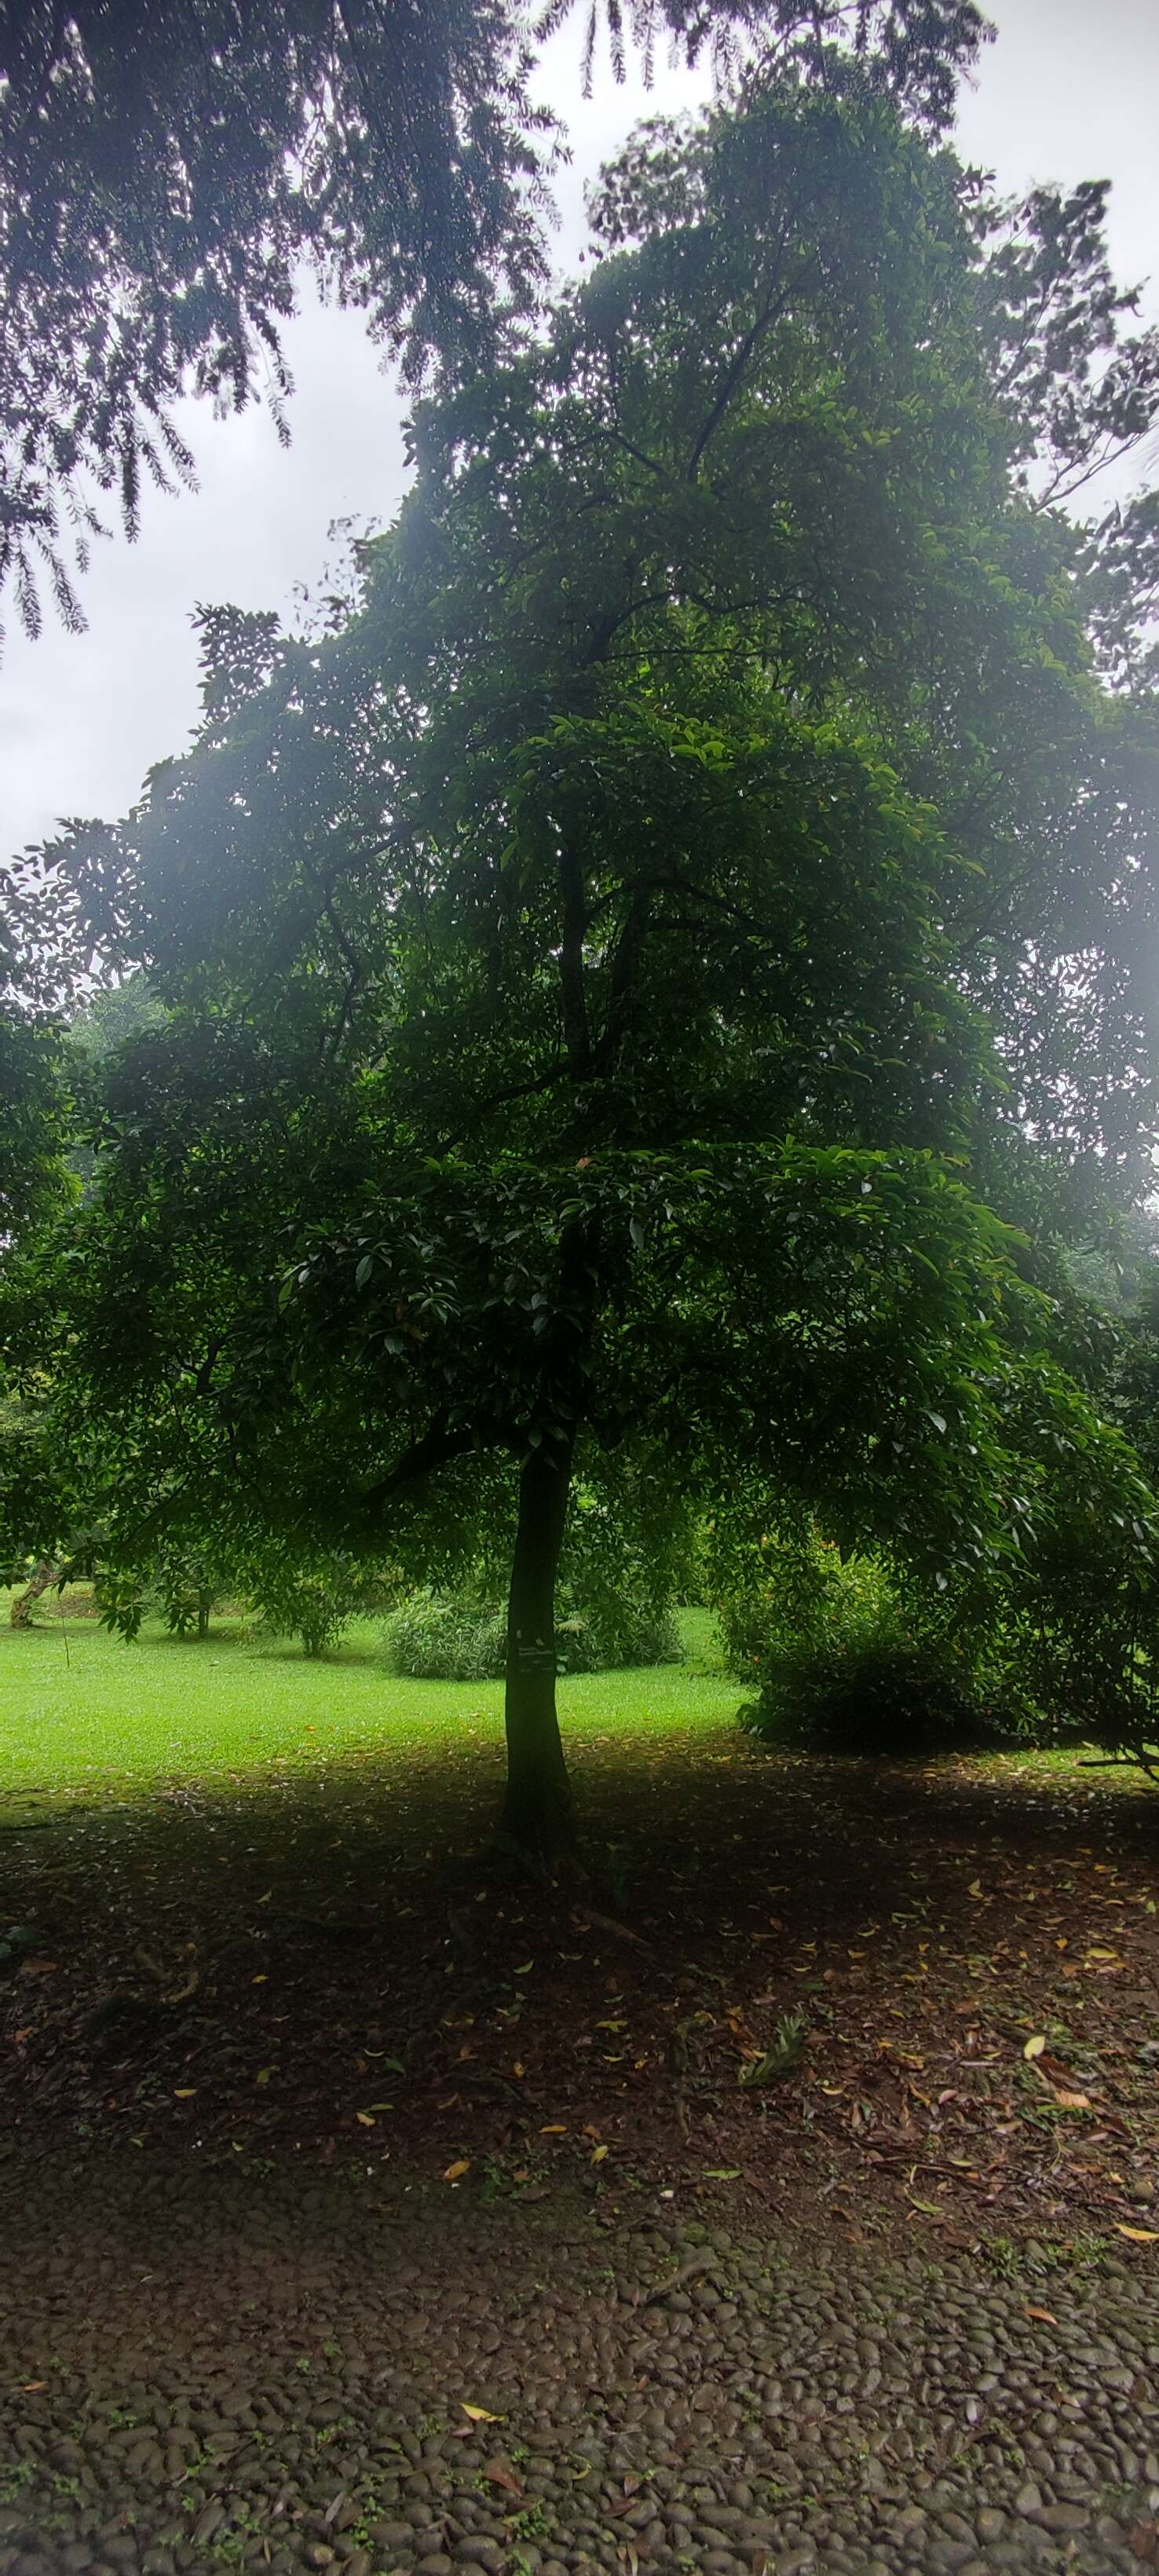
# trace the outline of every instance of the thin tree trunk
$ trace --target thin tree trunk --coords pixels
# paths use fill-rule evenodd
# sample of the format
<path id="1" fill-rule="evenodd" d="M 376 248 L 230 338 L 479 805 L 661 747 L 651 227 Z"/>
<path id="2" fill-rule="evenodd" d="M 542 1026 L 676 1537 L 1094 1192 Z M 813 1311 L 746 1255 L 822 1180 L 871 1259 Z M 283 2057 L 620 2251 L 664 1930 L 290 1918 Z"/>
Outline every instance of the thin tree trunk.
<path id="1" fill-rule="evenodd" d="M 10 1615 L 12 1627 L 18 1628 L 30 1625 L 35 1603 L 57 1578 L 59 1569 L 55 1561 L 46 1557 L 39 1561 L 26 1587 L 12 1602 Z"/>
<path id="2" fill-rule="evenodd" d="M 504 1840 L 535 1860 L 549 1864 L 575 1841 L 574 1811 L 556 1711 L 555 1586 L 571 1480 L 572 1440 L 545 1441 L 531 1450 L 521 1470 L 518 1520 L 509 1599 L 506 1676 L 506 1728 L 508 1775 L 501 1825 Z"/>

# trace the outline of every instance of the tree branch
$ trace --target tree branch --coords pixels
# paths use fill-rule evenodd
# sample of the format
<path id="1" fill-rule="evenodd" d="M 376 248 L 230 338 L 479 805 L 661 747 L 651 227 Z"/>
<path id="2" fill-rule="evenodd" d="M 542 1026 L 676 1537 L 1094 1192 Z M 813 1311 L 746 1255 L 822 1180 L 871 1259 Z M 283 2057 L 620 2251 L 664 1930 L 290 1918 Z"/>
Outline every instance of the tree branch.
<path id="1" fill-rule="evenodd" d="M 474 1436 L 465 1430 L 455 1433 L 448 1432 L 441 1417 L 401 1455 L 387 1474 L 362 1494 L 360 1500 L 367 1512 L 372 1512 L 436 1469 L 468 1453 L 479 1445 Z"/>

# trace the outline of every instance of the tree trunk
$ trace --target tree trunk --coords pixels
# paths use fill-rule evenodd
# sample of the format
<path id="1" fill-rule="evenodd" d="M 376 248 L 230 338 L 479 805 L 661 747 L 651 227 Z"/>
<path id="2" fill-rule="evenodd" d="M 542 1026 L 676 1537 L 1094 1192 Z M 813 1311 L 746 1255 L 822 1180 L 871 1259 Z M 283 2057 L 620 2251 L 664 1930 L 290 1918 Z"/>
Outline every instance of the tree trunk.
<path id="1" fill-rule="evenodd" d="M 59 1569 L 56 1563 L 47 1557 L 38 1562 L 26 1587 L 12 1602 L 10 1616 L 12 1627 L 17 1628 L 30 1626 L 34 1604 L 57 1578 Z"/>
<path id="2" fill-rule="evenodd" d="M 504 1840 L 538 1862 L 549 1864 L 575 1841 L 574 1812 L 556 1712 L 555 1585 L 571 1480 L 572 1441 L 558 1440 L 533 1447 L 521 1471 L 518 1521 L 509 1598 L 506 1671 L 506 1728 L 508 1775 L 501 1825 Z"/>

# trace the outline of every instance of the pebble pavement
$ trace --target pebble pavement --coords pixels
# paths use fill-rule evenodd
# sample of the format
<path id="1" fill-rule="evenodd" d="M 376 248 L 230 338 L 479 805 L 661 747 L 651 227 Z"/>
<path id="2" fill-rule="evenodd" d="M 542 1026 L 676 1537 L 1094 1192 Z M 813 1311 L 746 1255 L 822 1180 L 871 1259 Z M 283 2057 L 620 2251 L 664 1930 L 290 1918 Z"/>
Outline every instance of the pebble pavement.
<path id="1" fill-rule="evenodd" d="M 195 2576 L 232 2568 L 411 2576 L 671 2576 L 1100 2576 L 1159 2565 L 1159 2275 L 1153 2250 L 1035 2284 L 972 2264 L 852 2247 L 843 2237 L 755 2236 L 680 2215 L 643 2190 L 622 2200 L 559 2185 L 534 2204 L 481 2201 L 476 2185 L 406 2184 L 377 2166 L 323 2176 L 244 2164 L 168 2173 L 138 2159 L 0 2167 L 0 2576 Z"/>

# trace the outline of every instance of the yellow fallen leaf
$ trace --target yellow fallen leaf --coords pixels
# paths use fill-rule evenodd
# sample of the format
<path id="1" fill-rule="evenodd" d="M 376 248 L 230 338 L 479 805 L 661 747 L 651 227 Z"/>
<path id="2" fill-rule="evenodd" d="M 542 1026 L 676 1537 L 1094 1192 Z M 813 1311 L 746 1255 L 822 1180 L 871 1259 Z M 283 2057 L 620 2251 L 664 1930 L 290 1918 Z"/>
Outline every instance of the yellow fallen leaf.
<path id="1" fill-rule="evenodd" d="M 525 2075 L 526 2071 L 524 2063 L 520 2061 L 515 2061 L 513 2068 L 513 2072 L 516 2077 L 522 2079 Z"/>
<path id="2" fill-rule="evenodd" d="M 476 2405 L 461 2401 L 462 2410 L 472 2422 L 493 2423 L 503 2421 L 502 2417 Z"/>
<path id="3" fill-rule="evenodd" d="M 1088 1950 L 1087 1956 L 1089 1960 L 1106 1961 L 1114 1961 L 1119 1955 L 1112 1950 L 1104 1948 L 1093 1947 Z"/>
<path id="4" fill-rule="evenodd" d="M 443 2178 L 449 2182 L 456 2182 L 465 2176 L 470 2170 L 470 2159 L 461 2159 L 454 2162 L 445 2170 Z"/>
<path id="5" fill-rule="evenodd" d="M 1059 2321 L 1055 2314 L 1041 2307 L 1027 2305 L 1024 2311 L 1026 2317 L 1032 2321 L 1047 2323 L 1057 2327 Z"/>
<path id="6" fill-rule="evenodd" d="M 593 2149 L 590 2162 L 597 2164 L 604 2160 L 609 2152 L 606 2144 L 600 2144 Z"/>
<path id="7" fill-rule="evenodd" d="M 1091 2108 L 1090 2098 L 1084 2093 L 1056 2087 L 1053 2092 L 1053 2099 L 1059 2107 L 1072 2110 L 1086 2110 Z"/>
<path id="8" fill-rule="evenodd" d="M 534 1961 L 530 1959 L 514 1968 L 514 1974 L 518 1976 L 524 1976 L 532 1972 Z"/>
<path id="9" fill-rule="evenodd" d="M 44 2379 L 22 2384 L 22 2393 L 37 2393 L 47 2388 L 48 2382 Z"/>
<path id="10" fill-rule="evenodd" d="M 1118 2222 L 1117 2233 L 1132 2242 L 1145 2244 L 1159 2243 L 1159 2232 L 1138 2228 Z"/>
<path id="11" fill-rule="evenodd" d="M 354 2115 L 360 2124 L 368 2127 L 376 2125 L 374 2117 L 369 2111 L 359 2111 Z"/>
<path id="12" fill-rule="evenodd" d="M 267 2085 L 276 2069 L 274 2065 L 270 2065 L 259 2069 L 255 2077 L 255 2087 L 263 2087 Z"/>
<path id="13" fill-rule="evenodd" d="M 1035 2035 L 1026 2042 L 1023 2051 L 1024 2059 L 1033 2060 L 1041 2056 L 1045 2050 L 1046 2042 L 1045 2035 Z"/>
<path id="14" fill-rule="evenodd" d="M 983 1897 L 984 1891 L 981 1883 L 977 1878 L 969 1885 L 968 1893 L 972 1898 L 979 1899 Z"/>
<path id="15" fill-rule="evenodd" d="M 197 2088 L 175 2088 L 174 2098 L 181 2100 L 187 2100 L 195 2097 Z"/>
<path id="16" fill-rule="evenodd" d="M 540 2134 L 545 2136 L 550 2135 L 566 2135 L 566 2124 L 548 2124 L 541 2127 Z"/>

